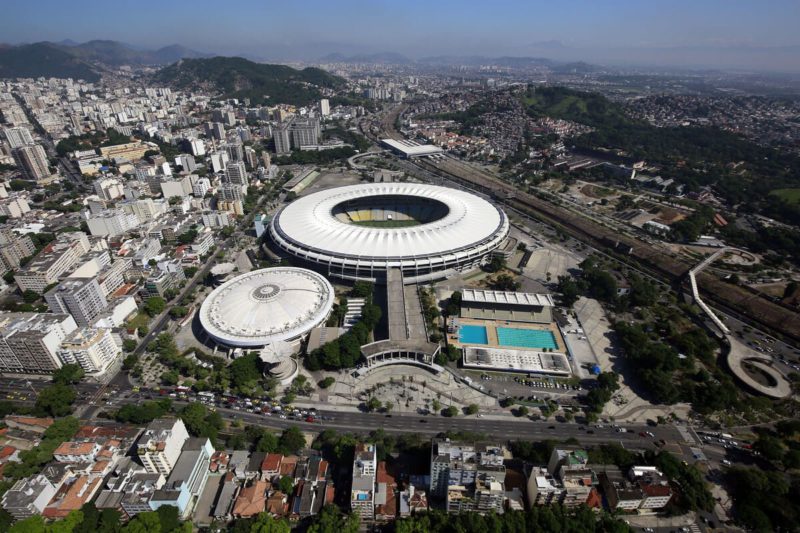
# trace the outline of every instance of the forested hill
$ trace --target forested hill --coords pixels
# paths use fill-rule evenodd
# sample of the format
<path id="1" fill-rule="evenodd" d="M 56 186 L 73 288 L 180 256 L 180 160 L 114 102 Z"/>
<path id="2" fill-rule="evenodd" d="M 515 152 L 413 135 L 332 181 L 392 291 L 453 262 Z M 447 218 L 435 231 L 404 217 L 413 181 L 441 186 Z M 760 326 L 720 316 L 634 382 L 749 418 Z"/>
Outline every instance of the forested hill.
<path id="1" fill-rule="evenodd" d="M 80 79 L 91 82 L 99 80 L 100 76 L 95 68 L 79 58 L 60 47 L 51 43 L 42 42 L 28 45 L 14 46 L 7 46 L 0 49 L 0 78 L 25 78 L 52 77 Z"/>
<path id="2" fill-rule="evenodd" d="M 289 66 L 257 63 L 238 57 L 215 57 L 206 59 L 185 59 L 162 69 L 154 75 L 154 81 L 182 89 L 217 91 L 230 98 L 250 98 L 252 104 L 273 104 L 282 103 L 298 105 L 306 105 L 321 97 L 320 88 L 337 88 L 344 85 L 344 80 L 317 68 L 294 69 Z"/>

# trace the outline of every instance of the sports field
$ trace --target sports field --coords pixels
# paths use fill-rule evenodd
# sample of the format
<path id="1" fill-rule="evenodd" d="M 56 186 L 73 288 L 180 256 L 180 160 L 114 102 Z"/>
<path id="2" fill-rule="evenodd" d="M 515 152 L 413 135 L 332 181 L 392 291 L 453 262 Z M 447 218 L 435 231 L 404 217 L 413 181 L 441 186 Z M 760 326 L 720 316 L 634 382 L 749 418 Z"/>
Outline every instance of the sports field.
<path id="1" fill-rule="evenodd" d="M 770 191 L 770 195 L 778 196 L 779 197 L 788 203 L 795 204 L 800 204 L 800 188 L 785 188 L 781 189 L 777 189 Z"/>

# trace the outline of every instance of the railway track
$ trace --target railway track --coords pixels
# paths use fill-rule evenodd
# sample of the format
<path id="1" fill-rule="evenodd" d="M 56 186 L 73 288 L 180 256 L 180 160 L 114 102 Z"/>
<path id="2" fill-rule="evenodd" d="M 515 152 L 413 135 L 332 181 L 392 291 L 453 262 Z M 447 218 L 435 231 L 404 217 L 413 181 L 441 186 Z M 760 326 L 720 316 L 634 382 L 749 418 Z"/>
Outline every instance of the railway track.
<path id="1" fill-rule="evenodd" d="M 692 265 L 677 257 L 669 255 L 649 243 L 616 232 L 612 229 L 587 220 L 581 215 L 525 192 L 517 190 L 515 186 L 451 158 L 446 158 L 438 161 L 414 161 L 420 168 L 488 194 L 519 211 L 561 229 L 572 236 L 598 249 L 617 251 L 615 259 L 641 270 L 672 285 L 681 285 Z M 743 288 L 726 283 L 708 274 L 700 274 L 697 279 L 702 294 L 709 301 L 729 312 L 774 333 L 780 333 L 800 343 L 800 316 L 795 312 L 767 300 Z M 620 246 L 631 249 L 628 260 L 625 253 L 619 253 Z"/>

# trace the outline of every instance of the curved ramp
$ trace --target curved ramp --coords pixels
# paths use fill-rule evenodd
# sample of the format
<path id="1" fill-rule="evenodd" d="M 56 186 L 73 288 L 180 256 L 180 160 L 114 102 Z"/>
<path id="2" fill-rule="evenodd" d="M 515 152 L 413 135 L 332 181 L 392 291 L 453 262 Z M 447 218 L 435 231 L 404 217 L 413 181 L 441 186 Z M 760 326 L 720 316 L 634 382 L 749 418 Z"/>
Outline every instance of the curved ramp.
<path id="1" fill-rule="evenodd" d="M 728 338 L 731 348 L 727 360 L 729 368 L 738 379 L 753 390 L 761 394 L 777 399 L 789 397 L 792 392 L 790 383 L 785 379 L 781 373 L 771 366 L 772 361 L 769 357 L 750 350 L 747 346 L 729 336 Z M 745 369 L 743 365 L 744 362 L 748 362 L 769 376 L 776 382 L 775 386 L 764 385 L 755 380 Z"/>

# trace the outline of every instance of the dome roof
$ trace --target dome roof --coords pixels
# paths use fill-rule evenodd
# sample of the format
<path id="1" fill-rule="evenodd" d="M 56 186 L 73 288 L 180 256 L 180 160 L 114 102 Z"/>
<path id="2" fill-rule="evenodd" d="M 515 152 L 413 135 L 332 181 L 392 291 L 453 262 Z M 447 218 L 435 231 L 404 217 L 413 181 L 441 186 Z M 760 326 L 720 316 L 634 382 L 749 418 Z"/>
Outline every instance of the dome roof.
<path id="1" fill-rule="evenodd" d="M 253 271 L 236 277 L 224 283 L 213 291 L 202 304 L 200 311 L 200 322 L 208 334 L 220 343 L 238 347 L 258 347 L 281 341 L 294 341 L 325 320 L 332 309 L 334 298 L 333 288 L 323 276 L 312 271 L 299 268 L 280 267 Z"/>

